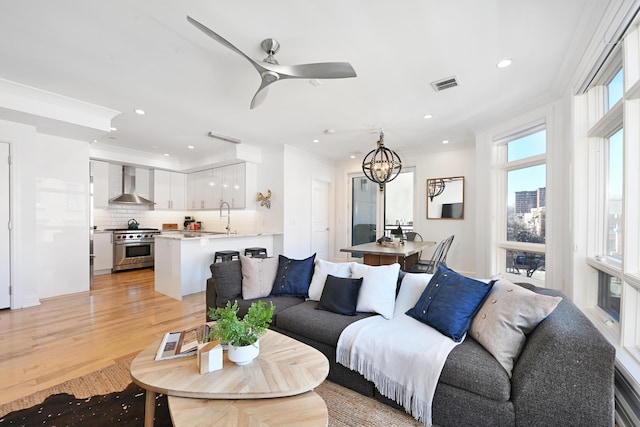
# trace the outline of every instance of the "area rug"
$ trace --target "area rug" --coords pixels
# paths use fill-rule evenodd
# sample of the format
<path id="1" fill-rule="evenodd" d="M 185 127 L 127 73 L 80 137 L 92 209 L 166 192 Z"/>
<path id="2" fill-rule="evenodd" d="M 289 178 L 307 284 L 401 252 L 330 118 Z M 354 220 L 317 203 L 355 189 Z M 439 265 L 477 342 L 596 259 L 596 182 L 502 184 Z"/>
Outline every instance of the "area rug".
<path id="1" fill-rule="evenodd" d="M 127 359 L 105 368 L 0 406 L 0 427 L 9 426 L 56 426 L 143 426 L 145 395 L 143 390 L 131 382 L 129 371 L 131 359 Z M 391 427 L 422 426 L 414 419 L 405 413 L 329 381 L 326 381 L 314 390 L 325 400 L 329 415 L 329 426 L 336 427 L 387 426 Z M 159 395 L 156 401 L 156 427 L 172 426 L 168 410 L 166 396 Z"/>

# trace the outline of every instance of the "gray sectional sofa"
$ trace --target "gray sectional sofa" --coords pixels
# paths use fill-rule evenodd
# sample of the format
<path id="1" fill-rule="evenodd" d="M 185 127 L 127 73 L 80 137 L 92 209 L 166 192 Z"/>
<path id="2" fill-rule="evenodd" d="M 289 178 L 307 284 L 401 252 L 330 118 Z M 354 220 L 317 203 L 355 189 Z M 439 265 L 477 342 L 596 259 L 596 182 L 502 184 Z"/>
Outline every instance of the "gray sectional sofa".
<path id="1" fill-rule="evenodd" d="M 432 403 L 434 426 L 612 426 L 614 422 L 614 349 L 570 300 L 564 297 L 557 308 L 528 335 L 525 346 L 514 365 L 511 378 L 491 354 L 470 335 L 449 354 L 441 374 Z M 358 373 L 336 363 L 336 346 L 341 332 L 350 324 L 374 314 L 361 312 L 354 316 L 346 316 L 323 310 L 316 310 L 317 301 L 307 301 L 300 297 L 279 296 L 259 298 L 264 301 L 272 301 L 276 307 L 272 329 L 305 343 L 319 350 L 328 358 L 330 365 L 329 380 L 397 407 L 397 405 L 378 393 L 373 384 Z M 242 314 L 254 300 L 243 300 L 242 295 L 242 272 L 240 260 L 211 265 L 212 277 L 207 281 L 206 300 L 207 307 L 220 307 L 230 300 L 237 300 Z M 563 296 L 557 291 L 520 284 L 536 293 L 556 296 Z"/>

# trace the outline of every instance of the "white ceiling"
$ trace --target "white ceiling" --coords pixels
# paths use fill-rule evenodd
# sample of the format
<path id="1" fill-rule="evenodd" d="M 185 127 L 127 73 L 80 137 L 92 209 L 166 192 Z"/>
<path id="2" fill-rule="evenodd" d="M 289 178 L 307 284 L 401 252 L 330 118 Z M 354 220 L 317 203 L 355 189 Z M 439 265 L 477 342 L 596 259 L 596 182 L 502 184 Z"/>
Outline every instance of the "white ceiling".
<path id="1" fill-rule="evenodd" d="M 473 146 L 473 132 L 496 123 L 497 119 L 558 97 L 566 86 L 608 0 L 333 0 L 317 2 L 289 0 L 258 1 L 146 0 L 22 0 L 0 2 L 0 78 L 6 79 L 122 112 L 111 123 L 117 130 L 99 139 L 103 143 L 172 156 L 187 162 L 211 148 L 210 131 L 240 139 L 242 143 L 268 148 L 272 144 L 289 144 L 336 160 L 357 152 L 359 158 L 375 147 L 378 129 L 384 129 L 386 145 L 400 153 L 423 147 L 439 150 Z M 257 72 L 245 59 L 203 34 L 186 20 L 186 14 L 203 23 L 250 56 L 262 60 L 266 55 L 260 48 L 260 41 L 271 36 L 282 44 L 276 58 L 284 65 L 318 62 L 349 61 L 359 76 L 351 79 L 325 80 L 317 87 L 302 79 L 274 82 L 265 103 L 251 111 L 249 104 L 261 81 Z M 431 82 L 456 75 L 461 86 L 440 92 L 433 91 Z M 496 62 L 505 57 L 513 59 L 512 67 L 496 69 Z M 139 117 L 133 111 L 142 107 L 147 114 Z M 445 147 L 440 143 L 444 138 L 452 142 Z M 426 113 L 434 115 L 429 121 L 423 118 Z"/>

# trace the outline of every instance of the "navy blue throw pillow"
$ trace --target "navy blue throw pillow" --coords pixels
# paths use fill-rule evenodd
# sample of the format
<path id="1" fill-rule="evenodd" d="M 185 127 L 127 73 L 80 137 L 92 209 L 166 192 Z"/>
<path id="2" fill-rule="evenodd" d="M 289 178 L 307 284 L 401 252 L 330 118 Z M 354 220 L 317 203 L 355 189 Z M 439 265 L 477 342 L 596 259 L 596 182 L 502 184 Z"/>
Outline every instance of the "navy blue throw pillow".
<path id="1" fill-rule="evenodd" d="M 463 276 L 448 268 L 441 263 L 436 272 L 423 292 L 415 306 L 406 312 L 406 314 L 436 329 L 459 343 L 464 337 L 475 315 L 488 295 L 495 281 L 486 283 Z"/>
<path id="2" fill-rule="evenodd" d="M 287 295 L 292 296 L 308 297 L 308 292 L 314 269 L 315 253 L 311 257 L 301 260 L 291 259 L 279 254 L 279 262 L 276 277 L 271 292 L 271 296 Z"/>
<path id="3" fill-rule="evenodd" d="M 342 278 L 328 274 L 319 303 L 316 309 L 327 310 L 339 314 L 351 316 L 356 315 L 356 309 L 358 297 L 363 278 Z"/>

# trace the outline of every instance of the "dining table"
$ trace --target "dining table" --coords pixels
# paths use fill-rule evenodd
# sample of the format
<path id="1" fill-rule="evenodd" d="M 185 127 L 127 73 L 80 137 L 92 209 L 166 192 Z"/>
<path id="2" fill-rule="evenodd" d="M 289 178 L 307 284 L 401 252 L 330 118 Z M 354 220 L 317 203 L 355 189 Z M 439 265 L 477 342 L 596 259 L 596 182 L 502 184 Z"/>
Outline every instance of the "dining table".
<path id="1" fill-rule="evenodd" d="M 352 246 L 340 249 L 340 252 L 347 252 L 353 255 L 363 255 L 363 264 L 374 266 L 387 265 L 399 263 L 402 270 L 407 270 L 418 262 L 422 250 L 436 244 L 436 241 L 404 241 L 400 242 L 388 242 L 384 243 L 370 242 Z"/>

